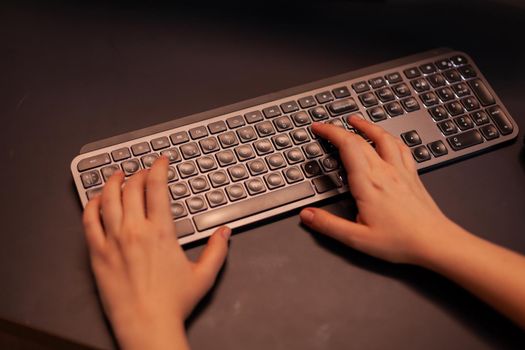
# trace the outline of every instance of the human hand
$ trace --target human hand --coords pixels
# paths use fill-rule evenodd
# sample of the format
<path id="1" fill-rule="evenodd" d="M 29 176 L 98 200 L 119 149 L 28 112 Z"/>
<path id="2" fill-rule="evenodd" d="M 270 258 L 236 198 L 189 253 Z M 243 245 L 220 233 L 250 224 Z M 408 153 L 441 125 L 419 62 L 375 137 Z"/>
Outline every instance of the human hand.
<path id="1" fill-rule="evenodd" d="M 104 308 L 111 322 L 120 345 L 127 349 L 187 348 L 183 321 L 213 284 L 227 254 L 230 228 L 220 227 L 210 238 L 198 261 L 194 263 L 188 260 L 178 242 L 170 208 L 170 201 L 167 186 L 167 174 L 168 160 L 161 156 L 149 170 L 143 170 L 127 180 L 123 187 L 124 176 L 121 171 L 113 175 L 106 184 L 101 195 L 91 200 L 86 206 L 83 219 L 86 239 L 88 243 L 92 268 L 94 272 Z"/>
<path id="2" fill-rule="evenodd" d="M 446 236 L 456 227 L 439 209 L 420 181 L 410 149 L 397 139 L 378 126 L 358 117 L 350 117 L 349 122 L 353 127 L 367 135 L 376 145 L 375 151 L 362 137 L 330 124 L 313 123 L 312 128 L 315 133 L 331 142 L 339 151 L 340 158 L 347 172 L 349 187 L 358 207 L 357 222 L 352 222 L 317 208 L 304 208 L 300 214 L 302 222 L 311 228 L 336 239 L 351 247 L 366 253 L 392 262 L 421 264 L 438 236 Z"/>

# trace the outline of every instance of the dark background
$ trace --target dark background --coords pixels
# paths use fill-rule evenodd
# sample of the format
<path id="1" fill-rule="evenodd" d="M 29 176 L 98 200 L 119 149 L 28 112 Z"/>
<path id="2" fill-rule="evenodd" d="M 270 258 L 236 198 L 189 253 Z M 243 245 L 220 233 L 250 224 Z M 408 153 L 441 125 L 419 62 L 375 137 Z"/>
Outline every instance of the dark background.
<path id="1" fill-rule="evenodd" d="M 38 349 L 115 346 L 103 317 L 88 264 L 81 224 L 81 207 L 69 173 L 69 164 L 82 145 L 89 142 L 414 53 L 442 46 L 463 50 L 471 55 L 518 123 L 525 130 L 524 70 L 525 52 L 521 38 L 525 8 L 514 2 L 270 2 L 260 4 L 227 2 L 168 5 L 159 2 L 49 1 L 11 1 L 0 4 L 0 219 L 0 348 Z M 277 221 L 250 228 L 232 238 L 229 258 L 216 286 L 188 320 L 189 341 L 194 348 L 265 349 L 346 349 L 350 348 L 459 349 L 524 348 L 525 336 L 517 327 L 445 279 L 415 267 L 391 265 L 355 252 L 302 229 L 295 211 Z M 521 134 L 514 144 L 422 175 L 423 182 L 448 216 L 480 236 L 525 254 L 525 180 L 525 156 Z M 352 212 L 349 198 L 341 197 L 323 205 L 343 217 Z M 187 250 L 192 259 L 199 254 L 202 244 Z"/>

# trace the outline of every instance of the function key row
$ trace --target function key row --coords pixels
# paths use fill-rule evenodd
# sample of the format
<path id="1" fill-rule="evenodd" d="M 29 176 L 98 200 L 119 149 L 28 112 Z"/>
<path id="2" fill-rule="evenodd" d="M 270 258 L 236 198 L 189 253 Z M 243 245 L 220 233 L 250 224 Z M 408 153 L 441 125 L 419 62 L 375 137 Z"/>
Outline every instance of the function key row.
<path id="1" fill-rule="evenodd" d="M 387 74 L 383 77 L 380 76 L 372 78 L 367 81 L 363 80 L 352 84 L 352 87 L 357 94 L 369 91 L 371 88 L 376 89 L 381 88 L 387 85 L 387 81 L 389 84 L 393 84 L 401 82 L 403 80 L 399 72 L 394 72 Z"/>
<path id="2" fill-rule="evenodd" d="M 464 56 L 460 55 L 456 55 L 448 59 L 444 59 L 434 62 L 428 62 L 421 65 L 408 68 L 403 71 L 403 72 L 408 79 L 411 79 L 419 77 L 423 74 L 428 75 L 435 73 L 439 70 L 444 71 L 456 67 L 466 75 L 471 75 L 474 69 L 469 65 L 467 65 L 468 61 Z"/>

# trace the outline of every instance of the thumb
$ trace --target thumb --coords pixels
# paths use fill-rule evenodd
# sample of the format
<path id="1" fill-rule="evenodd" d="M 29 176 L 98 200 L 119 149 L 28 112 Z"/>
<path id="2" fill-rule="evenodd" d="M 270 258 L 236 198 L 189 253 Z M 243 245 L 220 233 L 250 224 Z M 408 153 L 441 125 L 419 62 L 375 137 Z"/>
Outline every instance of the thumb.
<path id="1" fill-rule="evenodd" d="M 354 237 L 364 235 L 368 229 L 366 226 L 347 220 L 321 209 L 315 208 L 306 208 L 301 211 L 300 216 L 301 220 L 306 226 L 323 234 L 331 237 L 355 249 L 355 241 Z"/>
<path id="2" fill-rule="evenodd" d="M 206 290 L 211 287 L 226 258 L 228 251 L 228 241 L 231 234 L 231 228 L 224 226 L 216 230 L 210 237 L 206 246 L 196 262 L 196 271 Z"/>

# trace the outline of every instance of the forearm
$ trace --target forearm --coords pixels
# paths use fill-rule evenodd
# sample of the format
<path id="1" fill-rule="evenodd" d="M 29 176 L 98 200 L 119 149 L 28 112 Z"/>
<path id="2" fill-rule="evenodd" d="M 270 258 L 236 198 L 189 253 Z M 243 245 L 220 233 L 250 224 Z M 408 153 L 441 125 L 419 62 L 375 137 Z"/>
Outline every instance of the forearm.
<path id="1" fill-rule="evenodd" d="M 525 329 L 525 257 L 502 247 L 496 245 L 471 234 L 457 225 L 451 223 L 446 232 L 441 233 L 431 247 L 427 248 L 419 263 L 423 266 L 440 274 L 454 281 L 511 319 Z"/>

